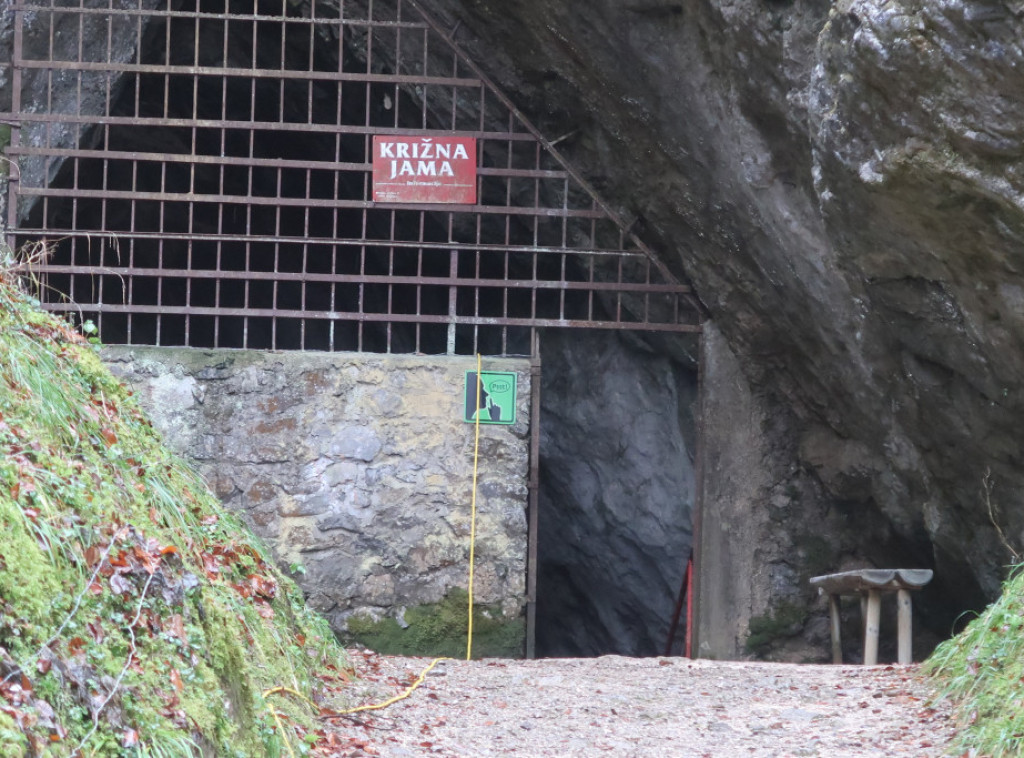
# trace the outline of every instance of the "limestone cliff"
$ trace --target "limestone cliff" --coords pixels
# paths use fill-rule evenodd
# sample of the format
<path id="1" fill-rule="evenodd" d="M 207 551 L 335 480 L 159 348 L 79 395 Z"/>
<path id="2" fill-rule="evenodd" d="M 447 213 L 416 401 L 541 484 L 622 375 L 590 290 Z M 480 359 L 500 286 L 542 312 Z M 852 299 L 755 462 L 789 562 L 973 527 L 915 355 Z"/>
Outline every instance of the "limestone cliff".
<path id="1" fill-rule="evenodd" d="M 765 441 L 747 516 L 761 523 L 753 538 L 779 540 L 776 550 L 758 546 L 761 604 L 750 613 L 811 601 L 800 582 L 809 571 L 868 561 L 935 565 L 937 582 L 925 606 L 939 633 L 947 632 L 950 612 L 991 600 L 1012 554 L 993 526 L 993 517 L 1013 549 L 1022 549 L 1024 514 L 1020 507 L 1024 312 L 1024 144 L 1024 6 L 1019 2 L 876 0 L 702 0 L 694 3 L 543 0 L 437 0 L 446 17 L 463 22 L 458 39 L 550 137 L 569 135 L 559 146 L 623 211 L 639 217 L 642 231 L 674 268 L 691 279 L 730 347 L 761 411 L 756 431 Z"/>

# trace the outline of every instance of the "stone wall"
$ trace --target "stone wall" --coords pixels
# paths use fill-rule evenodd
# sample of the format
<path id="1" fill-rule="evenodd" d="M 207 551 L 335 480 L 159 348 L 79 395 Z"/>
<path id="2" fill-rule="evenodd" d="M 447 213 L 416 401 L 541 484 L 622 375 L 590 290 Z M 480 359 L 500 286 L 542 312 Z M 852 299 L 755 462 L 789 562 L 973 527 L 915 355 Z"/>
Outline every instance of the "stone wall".
<path id="1" fill-rule="evenodd" d="M 312 606 L 326 615 L 337 631 L 345 631 L 350 616 L 391 617 L 404 627 L 406 609 L 438 603 L 454 588 L 467 586 L 474 427 L 461 421 L 465 371 L 475 369 L 474 358 L 220 351 L 173 348 L 106 347 L 103 356 L 114 372 L 131 385 L 170 445 L 192 461 L 228 507 L 241 514 L 303 588 Z M 519 628 L 525 594 L 526 522 L 530 375 L 528 361 L 485 359 L 484 370 L 518 372 L 518 407 L 514 426 L 481 426 L 475 592 L 476 601 Z"/>

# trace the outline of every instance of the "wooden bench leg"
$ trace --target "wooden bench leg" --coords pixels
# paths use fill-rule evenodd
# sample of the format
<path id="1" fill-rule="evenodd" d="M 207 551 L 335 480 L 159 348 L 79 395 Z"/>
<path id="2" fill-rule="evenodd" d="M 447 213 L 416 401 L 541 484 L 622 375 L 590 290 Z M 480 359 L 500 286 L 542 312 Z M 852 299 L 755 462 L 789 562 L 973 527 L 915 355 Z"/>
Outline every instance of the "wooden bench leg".
<path id="1" fill-rule="evenodd" d="M 897 594 L 898 620 L 898 664 L 910 664 L 912 660 L 912 604 L 910 592 L 901 588 Z"/>
<path id="2" fill-rule="evenodd" d="M 842 657 L 841 634 L 840 622 L 841 618 L 840 613 L 840 596 L 829 594 L 829 602 L 831 629 L 832 659 L 834 664 L 840 664 L 843 662 Z"/>
<path id="3" fill-rule="evenodd" d="M 859 630 L 860 632 L 860 642 L 862 646 L 866 643 L 866 638 L 865 633 L 866 629 L 867 609 L 867 596 L 864 594 L 860 594 L 859 599 L 861 619 L 862 623 Z"/>
<path id="4" fill-rule="evenodd" d="M 865 624 L 864 665 L 877 665 L 878 649 L 880 617 L 881 594 L 876 590 L 869 590 L 867 601 L 867 610 Z"/>

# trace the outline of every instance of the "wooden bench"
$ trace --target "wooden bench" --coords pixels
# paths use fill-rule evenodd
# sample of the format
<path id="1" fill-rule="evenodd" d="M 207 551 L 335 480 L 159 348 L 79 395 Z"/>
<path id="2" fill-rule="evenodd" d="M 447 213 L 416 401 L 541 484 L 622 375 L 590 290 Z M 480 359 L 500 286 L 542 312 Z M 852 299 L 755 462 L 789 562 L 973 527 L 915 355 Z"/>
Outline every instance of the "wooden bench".
<path id="1" fill-rule="evenodd" d="M 844 594 L 855 594 L 860 595 L 865 622 L 864 639 L 864 665 L 877 665 L 881 594 L 895 592 L 897 596 L 898 620 L 898 664 L 908 664 L 912 662 L 912 606 L 910 592 L 924 587 L 932 579 L 933 571 L 925 569 L 864 569 L 820 576 L 810 579 L 810 585 L 818 587 L 819 594 L 828 594 L 829 601 L 833 663 L 842 663 L 840 628 L 840 596 Z"/>

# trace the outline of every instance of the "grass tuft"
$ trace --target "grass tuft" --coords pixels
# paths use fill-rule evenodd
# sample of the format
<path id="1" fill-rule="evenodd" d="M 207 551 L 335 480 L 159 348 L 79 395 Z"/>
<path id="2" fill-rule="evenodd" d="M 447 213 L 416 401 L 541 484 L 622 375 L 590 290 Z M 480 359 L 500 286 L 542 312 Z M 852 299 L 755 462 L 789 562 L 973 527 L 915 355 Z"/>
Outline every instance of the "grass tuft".
<path id="1" fill-rule="evenodd" d="M 942 694 L 954 703 L 959 727 L 955 745 L 961 752 L 997 758 L 1024 754 L 1024 574 L 1019 565 L 1004 584 L 1002 596 L 971 622 L 961 634 L 941 644 L 925 664 L 924 671 L 932 677 Z"/>

